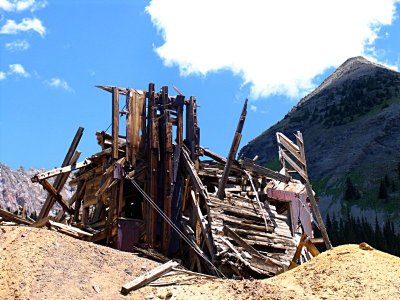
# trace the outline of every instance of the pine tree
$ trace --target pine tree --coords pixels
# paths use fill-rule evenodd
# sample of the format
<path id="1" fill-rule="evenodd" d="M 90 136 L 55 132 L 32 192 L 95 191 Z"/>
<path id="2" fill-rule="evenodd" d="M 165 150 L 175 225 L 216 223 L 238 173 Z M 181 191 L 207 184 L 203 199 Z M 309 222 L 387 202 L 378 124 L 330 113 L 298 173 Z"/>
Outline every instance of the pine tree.
<path id="1" fill-rule="evenodd" d="M 379 199 L 387 199 L 388 197 L 387 188 L 386 190 L 386 185 L 385 185 L 383 180 L 380 181 L 379 193 L 378 195 Z"/>

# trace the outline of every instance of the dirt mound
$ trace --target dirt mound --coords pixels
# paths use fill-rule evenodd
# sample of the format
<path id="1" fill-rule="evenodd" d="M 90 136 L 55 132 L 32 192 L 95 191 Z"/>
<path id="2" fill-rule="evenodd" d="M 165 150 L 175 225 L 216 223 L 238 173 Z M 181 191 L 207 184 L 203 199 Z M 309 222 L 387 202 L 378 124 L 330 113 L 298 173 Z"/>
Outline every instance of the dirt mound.
<path id="1" fill-rule="evenodd" d="M 147 286 L 124 297 L 119 292 L 122 285 L 158 265 L 154 262 L 129 253 L 122 252 L 105 247 L 80 241 L 52 231 L 25 227 L 4 227 L 0 228 L 0 299 L 162 299 L 166 298 L 173 299 L 342 299 L 346 298 L 381 299 L 400 299 L 400 259 L 376 250 L 361 250 L 358 245 L 341 246 L 320 255 L 308 263 L 288 272 L 267 280 L 246 280 L 242 281 L 210 279 L 186 275 L 175 275 L 161 278 L 157 283 L 163 287 Z"/>

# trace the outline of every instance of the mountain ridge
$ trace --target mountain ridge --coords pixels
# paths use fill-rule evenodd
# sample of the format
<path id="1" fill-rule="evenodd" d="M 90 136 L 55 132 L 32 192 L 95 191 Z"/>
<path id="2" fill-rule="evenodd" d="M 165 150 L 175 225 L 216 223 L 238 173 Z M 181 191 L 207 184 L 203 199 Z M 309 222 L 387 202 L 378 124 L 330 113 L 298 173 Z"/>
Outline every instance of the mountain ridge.
<path id="1" fill-rule="evenodd" d="M 346 209 L 359 214 L 362 210 L 371 212 L 368 217 L 373 215 L 392 216 L 399 214 L 400 195 L 398 191 L 400 184 L 400 154 L 398 150 L 400 146 L 400 73 L 371 62 L 361 57 L 355 57 L 347 60 L 312 92 L 297 103 L 284 118 L 252 140 L 240 150 L 239 157 L 259 157 L 258 163 L 279 170 L 275 132 L 279 131 L 290 137 L 298 130 L 303 133 L 310 177 L 322 196 L 321 207 L 324 213 L 342 214 Z M 350 203 L 344 200 L 345 181 L 348 176 L 360 192 L 361 199 Z M 395 188 L 386 187 L 391 190 L 387 199 L 378 199 L 378 191 L 380 183 L 387 176 Z"/>

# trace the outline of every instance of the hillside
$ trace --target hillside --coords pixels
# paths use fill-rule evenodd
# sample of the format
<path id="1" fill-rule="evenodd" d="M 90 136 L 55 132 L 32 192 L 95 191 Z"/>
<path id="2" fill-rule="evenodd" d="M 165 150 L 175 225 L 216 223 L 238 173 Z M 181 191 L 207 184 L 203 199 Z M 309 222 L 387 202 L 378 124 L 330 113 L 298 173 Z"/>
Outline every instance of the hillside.
<path id="1" fill-rule="evenodd" d="M 153 299 L 335 299 L 398 299 L 400 295 L 400 259 L 376 250 L 362 250 L 356 245 L 344 245 L 323 253 L 307 263 L 290 271 L 266 280 L 230 280 L 212 279 L 189 275 L 172 275 L 158 279 L 158 286 L 147 286 L 131 293 L 127 296 L 122 296 L 119 291 L 123 284 L 156 267 L 158 263 L 139 257 L 134 254 L 116 250 L 71 238 L 53 231 L 26 227 L 0 226 L 0 238 L 2 242 L 0 249 L 0 299 Z"/>
<path id="2" fill-rule="evenodd" d="M 38 173 L 45 171 L 44 169 L 25 169 L 21 167 L 15 171 L 4 164 L 0 163 L 0 208 L 6 209 L 12 212 L 17 212 L 20 208 L 18 206 L 25 207 L 28 216 L 34 216 L 38 214 L 47 196 L 47 192 L 43 189 L 41 185 L 32 183 L 31 181 L 31 177 Z M 73 189 L 67 185 L 62 192 L 62 196 L 67 199 L 70 199 Z M 52 179 L 50 179 L 51 183 Z"/>
<path id="3" fill-rule="evenodd" d="M 240 156 L 249 157 L 259 156 L 258 163 L 275 169 L 279 169 L 275 132 L 280 131 L 290 137 L 298 130 L 302 131 L 304 138 L 309 171 L 313 186 L 321 197 L 320 207 L 323 213 L 340 217 L 349 213 L 357 217 L 364 217 L 372 223 L 377 218 L 381 226 L 388 217 L 399 227 L 400 194 L 400 73 L 391 70 L 360 57 L 354 57 L 345 62 L 314 91 L 299 101 L 283 119 L 254 139 L 241 149 Z"/>

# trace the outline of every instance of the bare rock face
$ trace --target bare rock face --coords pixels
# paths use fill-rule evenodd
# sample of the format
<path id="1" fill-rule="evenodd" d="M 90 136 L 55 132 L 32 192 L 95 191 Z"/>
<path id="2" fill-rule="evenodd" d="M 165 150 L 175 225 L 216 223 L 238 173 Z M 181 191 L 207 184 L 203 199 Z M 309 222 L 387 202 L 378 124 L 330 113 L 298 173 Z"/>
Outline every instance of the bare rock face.
<path id="1" fill-rule="evenodd" d="M 5 165 L 0 162 L 0 207 L 13 212 L 19 211 L 24 205 L 28 215 L 39 214 L 42 206 L 47 196 L 47 193 L 40 184 L 31 182 L 31 177 L 38 173 L 45 171 L 44 169 L 29 169 L 27 170 L 22 167 L 16 170 L 14 170 Z M 67 184 L 61 193 L 64 199 L 69 199 L 74 191 Z M 53 209 L 57 209 L 56 205 Z"/>

